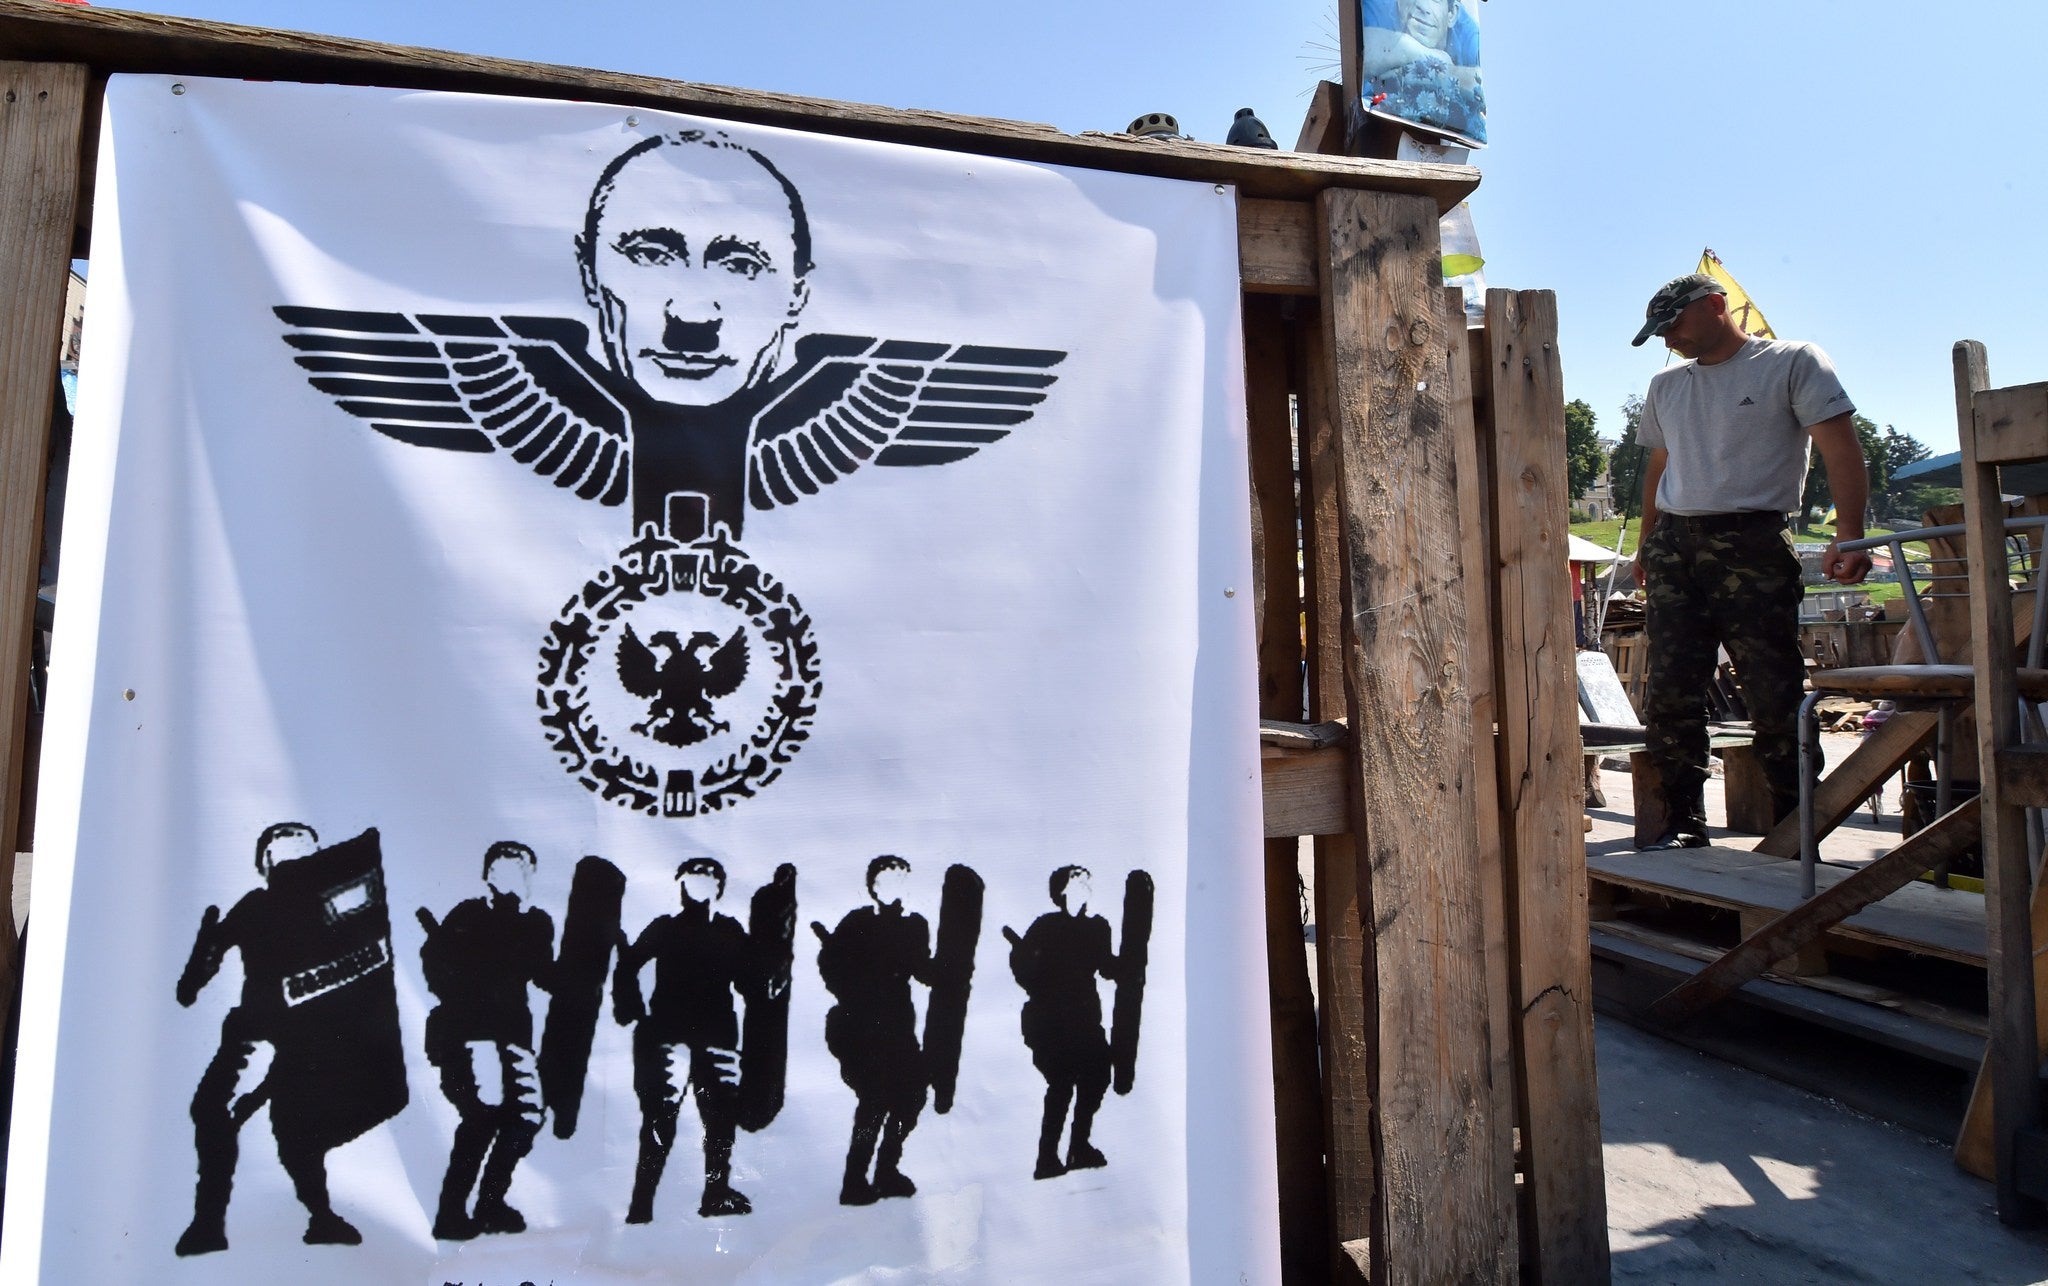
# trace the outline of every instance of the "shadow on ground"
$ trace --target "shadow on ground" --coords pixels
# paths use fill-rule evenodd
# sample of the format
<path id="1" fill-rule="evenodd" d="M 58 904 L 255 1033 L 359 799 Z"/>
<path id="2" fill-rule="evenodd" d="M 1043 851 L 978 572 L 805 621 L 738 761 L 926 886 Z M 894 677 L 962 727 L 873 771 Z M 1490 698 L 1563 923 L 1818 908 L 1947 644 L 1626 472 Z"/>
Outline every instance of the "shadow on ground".
<path id="1" fill-rule="evenodd" d="M 2010 1230 L 1997 1221 L 1990 1186 L 1955 1169 L 1947 1146 L 1615 1022 L 1598 1023 L 1598 1060 L 1614 1280 L 1619 1282 L 1916 1283 L 1990 1283 L 2018 1286 L 2048 1281 L 2048 1232 Z"/>

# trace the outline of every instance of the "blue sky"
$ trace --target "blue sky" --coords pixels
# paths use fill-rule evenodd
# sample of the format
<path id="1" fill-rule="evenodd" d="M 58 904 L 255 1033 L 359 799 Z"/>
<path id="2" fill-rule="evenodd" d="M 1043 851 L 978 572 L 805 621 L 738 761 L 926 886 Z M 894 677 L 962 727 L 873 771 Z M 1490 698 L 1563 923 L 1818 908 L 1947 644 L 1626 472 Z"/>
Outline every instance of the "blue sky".
<path id="1" fill-rule="evenodd" d="M 1480 6 L 1492 146 L 1477 156 L 1486 178 L 1473 203 L 1491 285 L 1558 291 L 1567 393 L 1594 406 L 1604 433 L 1618 433 L 1621 398 L 1642 389 L 1664 360 L 1659 346 L 1627 347 L 1649 293 L 1713 246 L 1783 335 L 1822 343 L 1863 412 L 1946 452 L 1955 442 L 1949 348 L 1958 337 L 1985 340 L 1996 384 L 2048 380 L 2048 318 L 2026 302 L 2043 274 L 2035 259 L 2048 180 L 2025 133 L 2042 112 L 2025 87 L 2044 78 L 2048 7 L 2016 1 L 1963 8 L 1874 0 L 1726 0 L 1689 4 L 1584 0 L 1486 0 Z M 846 100 L 1047 122 L 1066 130 L 1118 130 L 1141 112 L 1171 111 L 1193 136 L 1220 141 L 1237 107 L 1255 106 L 1284 146 L 1294 141 L 1315 79 L 1336 76 L 1336 8 L 1305 0 L 1185 8 L 1046 0 L 1024 6 L 932 0 L 759 0 L 715 6 L 683 0 L 496 0 L 167 0 L 132 6 L 183 15 Z"/>

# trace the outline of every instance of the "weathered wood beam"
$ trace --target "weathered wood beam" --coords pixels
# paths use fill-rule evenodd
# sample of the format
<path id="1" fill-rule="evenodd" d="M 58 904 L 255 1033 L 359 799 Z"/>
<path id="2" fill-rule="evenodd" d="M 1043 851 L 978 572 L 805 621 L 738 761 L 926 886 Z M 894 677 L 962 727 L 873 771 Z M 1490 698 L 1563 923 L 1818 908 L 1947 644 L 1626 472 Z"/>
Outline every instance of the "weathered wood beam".
<path id="1" fill-rule="evenodd" d="M 1994 762 L 2005 797 L 2013 804 L 2025 807 L 2048 807 L 2048 746 L 2040 745 L 2006 746 L 2000 752 Z"/>
<path id="2" fill-rule="evenodd" d="M 1543 1282 L 1605 1281 L 1609 1270 L 1593 1027 L 1587 883 L 1584 855 L 1582 757 L 1578 739 L 1573 624 L 1566 544 L 1568 529 L 1564 404 L 1555 297 L 1551 292 L 1490 290 L 1486 300 L 1486 346 L 1492 411 L 1497 654 L 1501 660 L 1495 711 L 1500 730 L 1500 797 L 1509 856 L 1514 1007 L 1519 1017 L 1520 1078 L 1517 1088 L 1525 1172 L 1523 1236 Z"/>
<path id="3" fill-rule="evenodd" d="M 1282 1278 L 1286 1286 L 1321 1281 L 1328 1235 L 1317 1024 L 1300 915 L 1297 838 L 1268 838 L 1263 851 Z M 1298 625 L 1301 603 L 1295 549 L 1295 493 L 1287 343 L 1278 301 L 1246 298 L 1244 317 L 1249 462 L 1264 588 L 1259 635 L 1259 701 L 1261 718 L 1299 720 L 1302 716 L 1302 647 Z"/>
<path id="4" fill-rule="evenodd" d="M 1313 295 L 1317 286 L 1313 233 L 1313 208 L 1308 202 L 1241 198 L 1238 206 L 1241 287 L 1250 293 Z"/>
<path id="5" fill-rule="evenodd" d="M 2024 808 L 2006 798 L 1997 772 L 1986 773 L 1980 797 L 1986 910 L 1989 1049 L 1997 1204 L 2001 1220 L 2015 1224 L 2037 1224 L 2044 1216 L 2044 1203 L 2024 1192 L 2019 1181 L 2016 1151 L 2021 1134 L 2042 1127 L 2043 1115 L 2030 908 L 2032 884 Z M 1953 348 L 1955 393 L 1962 452 L 1962 485 L 1970 575 L 1969 618 L 1975 685 L 1976 744 L 1979 764 L 1995 765 L 2000 751 L 2019 743 L 2018 685 L 2007 640 L 2013 636 L 2012 603 L 2005 575 L 2005 508 L 1996 461 L 2024 444 L 1992 436 L 1990 458 L 1981 455 L 1976 408 L 1990 385 L 1984 345 L 1964 340 Z"/>
<path id="6" fill-rule="evenodd" d="M 1978 841 L 1978 799 L 1972 798 L 1908 838 L 1896 848 L 1797 907 L 1774 918 L 1719 959 L 1654 1002 L 1649 1013 L 1665 1023 L 1681 1023 L 1755 979 L 1782 960 L 1819 941 L 1835 925 L 1910 883 L 1924 872 L 1961 855 Z"/>
<path id="7" fill-rule="evenodd" d="M 51 415 L 55 397 L 69 255 L 75 218 L 87 69 L 79 65 L 0 61 L 0 798 L 0 890 L 12 890 L 17 829 L 22 806 L 23 756 Z M 16 938 L 12 914 L 0 915 L 0 1014 L 15 993 Z"/>
<path id="8" fill-rule="evenodd" d="M 1988 463 L 2032 460 L 2048 456 L 2048 382 L 1984 390 L 1974 401 L 1970 414 L 1976 431 L 1978 461 Z"/>
<path id="9" fill-rule="evenodd" d="M 1347 785 L 1351 754 L 1342 746 L 1304 752 L 1261 750 L 1265 835 L 1272 839 L 1306 836 L 1346 836 L 1351 829 Z"/>
<path id="10" fill-rule="evenodd" d="M 1864 737 L 1841 764 L 1828 771 L 1815 788 L 1816 835 L 1824 836 L 1836 828 L 1915 753 L 1932 741 L 1938 729 L 1939 715 L 1932 710 L 1897 711 L 1874 731 Z M 1782 820 L 1754 847 L 1756 852 L 1787 859 L 1800 857 L 1799 819 L 1796 812 Z"/>
<path id="11" fill-rule="evenodd" d="M 883 107 L 382 44 L 331 36 L 278 31 L 163 15 L 51 4 L 43 0 L 0 0 L 0 48 L 14 58 L 87 63 L 95 75 L 131 72 L 304 81 L 559 98 L 690 113 L 722 119 L 1025 160 L 1237 185 L 1244 195 L 1302 200 L 1331 185 L 1424 194 L 1446 211 L 1476 187 L 1480 176 L 1472 167 L 1395 162 L 1104 134 L 1067 135 L 1049 125 Z"/>
<path id="12" fill-rule="evenodd" d="M 1491 1163 L 1511 1179 L 1515 1162 L 1511 1124 L 1517 1121 L 1515 1092 L 1518 1032 L 1512 1000 L 1511 951 L 1507 917 L 1509 871 L 1502 827 L 1496 742 L 1498 668 L 1491 655 L 1500 637 L 1494 623 L 1493 586 L 1496 574 L 1492 552 L 1492 439 L 1489 395 L 1481 398 L 1475 351 L 1483 353 L 1483 338 L 1468 329 L 1461 288 L 1449 287 L 1442 292 L 1447 406 L 1452 431 L 1460 521 L 1460 563 L 1466 595 L 1468 644 L 1473 658 L 1465 670 L 1472 710 L 1474 789 L 1485 954 L 1492 1114 L 1496 1122 Z M 1481 407 L 1490 412 L 1482 429 Z M 1510 1231 L 1510 1239 L 1519 1242 L 1518 1231 Z M 1519 1226 L 1519 1211 L 1509 1210 Z"/>
<path id="13" fill-rule="evenodd" d="M 1425 199 L 1382 193 L 1329 191 L 1318 199 L 1326 256 L 1322 266 L 1323 333 L 1330 364 L 1329 414 L 1335 422 L 1343 557 L 1344 670 L 1358 761 L 1352 780 L 1354 816 L 1365 830 L 1356 868 L 1366 925 L 1367 990 L 1376 1000 L 1367 1031 L 1381 1169 L 1371 1248 L 1375 1282 L 1510 1282 L 1516 1274 L 1511 1176 L 1494 1164 L 1490 1053 L 1476 810 L 1493 804 L 1475 796 L 1465 593 L 1457 555 L 1460 539 L 1455 458 L 1447 408 L 1437 211 Z"/>
<path id="14" fill-rule="evenodd" d="M 1356 838 L 1365 828 L 1350 812 L 1351 747 L 1347 744 L 1339 782 L 1345 825 L 1316 839 L 1314 847 L 1319 1021 L 1324 1077 L 1325 1145 L 1328 1158 L 1331 1232 L 1330 1281 L 1361 1281 L 1358 1263 L 1342 1248 L 1369 1240 L 1377 1179 L 1368 1044 L 1377 1001 L 1370 988 L 1358 894 Z M 1319 317 L 1309 313 L 1295 325 L 1300 452 L 1303 561 L 1307 590 L 1307 678 L 1309 713 L 1316 720 L 1337 720 L 1348 714 L 1343 665 L 1342 541 L 1338 494 L 1338 426 L 1329 411 L 1331 375 Z"/>

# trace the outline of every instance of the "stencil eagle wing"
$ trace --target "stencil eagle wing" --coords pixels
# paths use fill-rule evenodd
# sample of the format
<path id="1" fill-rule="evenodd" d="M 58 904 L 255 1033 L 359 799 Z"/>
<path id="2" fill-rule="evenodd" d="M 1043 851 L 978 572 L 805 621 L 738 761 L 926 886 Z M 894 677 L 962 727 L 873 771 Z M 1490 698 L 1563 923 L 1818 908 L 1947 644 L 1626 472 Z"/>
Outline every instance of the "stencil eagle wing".
<path id="1" fill-rule="evenodd" d="M 744 627 L 734 630 L 733 635 L 712 654 L 704 671 L 704 694 L 710 698 L 722 698 L 736 691 L 745 678 L 748 667 L 748 643 Z"/>
<path id="2" fill-rule="evenodd" d="M 409 445 L 482 453 L 503 450 L 561 488 L 608 506 L 623 504 L 630 493 L 630 442 L 627 415 L 605 387 L 605 373 L 587 358 L 588 329 L 576 321 L 549 318 L 434 315 L 280 306 L 273 309 L 312 386 L 379 432 Z"/>
<path id="3" fill-rule="evenodd" d="M 1051 370 L 1066 358 L 1065 351 L 821 335 L 804 337 L 796 347 L 796 372 L 755 419 L 749 466 L 749 497 L 754 508 L 768 509 L 791 504 L 867 464 L 898 467 L 935 466 L 966 458 L 1028 421 L 1058 378 Z"/>
<path id="4" fill-rule="evenodd" d="M 635 636 L 629 623 L 624 628 L 616 649 L 615 664 L 620 683 L 627 692 L 640 698 L 651 699 L 661 694 L 660 664 L 652 651 Z"/>

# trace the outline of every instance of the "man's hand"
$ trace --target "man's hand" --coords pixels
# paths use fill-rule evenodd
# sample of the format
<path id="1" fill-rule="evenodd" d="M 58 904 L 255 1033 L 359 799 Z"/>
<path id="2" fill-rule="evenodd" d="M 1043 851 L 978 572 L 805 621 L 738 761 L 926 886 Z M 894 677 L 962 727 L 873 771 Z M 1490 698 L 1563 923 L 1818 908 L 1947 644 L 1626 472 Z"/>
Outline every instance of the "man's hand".
<path id="1" fill-rule="evenodd" d="M 739 1051 L 710 1045 L 706 1050 L 714 1074 L 720 1083 L 730 1086 L 737 1086 L 740 1082 L 740 1056 Z"/>
<path id="2" fill-rule="evenodd" d="M 1632 564 L 1632 574 L 1638 589 L 1646 588 L 1646 571 L 1638 550 L 1638 555 Z"/>
<path id="3" fill-rule="evenodd" d="M 1860 584 L 1872 568 L 1872 560 L 1867 551 L 1842 552 L 1839 548 L 1840 538 L 1829 542 L 1822 556 L 1821 565 L 1822 575 L 1827 579 L 1846 585 Z"/>

